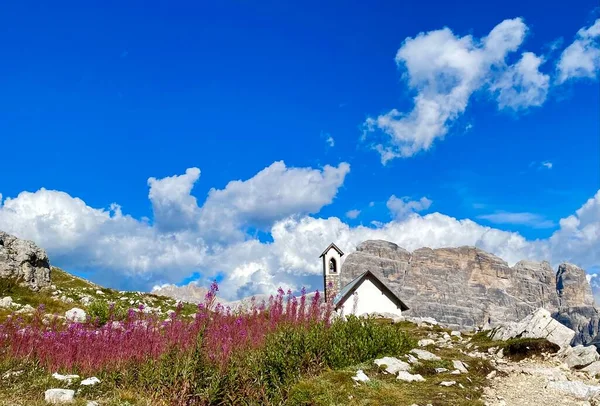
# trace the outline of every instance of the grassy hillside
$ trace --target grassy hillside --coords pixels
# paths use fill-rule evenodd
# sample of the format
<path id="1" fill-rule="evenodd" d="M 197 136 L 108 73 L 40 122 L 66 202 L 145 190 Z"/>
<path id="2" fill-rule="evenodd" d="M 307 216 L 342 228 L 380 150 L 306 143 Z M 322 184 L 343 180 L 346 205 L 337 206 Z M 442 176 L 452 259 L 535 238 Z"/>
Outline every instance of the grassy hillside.
<path id="1" fill-rule="evenodd" d="M 0 308 L 0 321 L 5 320 L 7 316 L 16 311 L 24 317 L 28 317 L 32 313 L 28 306 L 35 309 L 42 305 L 45 313 L 63 316 L 67 310 L 76 307 L 82 309 L 93 318 L 105 315 L 112 304 L 122 314 L 129 308 L 138 308 L 141 304 L 145 311 L 167 316 L 168 312 L 176 309 L 178 303 L 174 299 L 149 293 L 121 291 L 102 287 L 84 279 L 73 275 L 57 267 L 51 267 L 51 280 L 52 286 L 36 292 L 19 284 L 16 280 L 0 278 L 0 298 L 10 296 L 15 305 L 7 308 Z M 190 304 L 183 304 L 182 314 L 190 315 L 196 312 L 196 305 Z"/>

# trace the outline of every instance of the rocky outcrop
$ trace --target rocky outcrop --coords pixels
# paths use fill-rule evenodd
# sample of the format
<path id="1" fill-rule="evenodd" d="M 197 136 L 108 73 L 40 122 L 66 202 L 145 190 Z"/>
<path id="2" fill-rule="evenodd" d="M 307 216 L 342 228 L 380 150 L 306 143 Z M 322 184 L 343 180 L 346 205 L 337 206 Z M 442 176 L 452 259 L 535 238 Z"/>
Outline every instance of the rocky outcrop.
<path id="1" fill-rule="evenodd" d="M 554 318 L 577 332 L 574 343 L 589 343 L 598 331 L 598 312 L 594 305 L 590 287 L 581 268 L 568 264 L 561 265 L 557 275 L 548 262 L 521 261 L 511 267 L 502 259 L 475 247 L 442 248 L 438 249 L 423 248 L 410 252 L 390 242 L 379 240 L 370 240 L 360 244 L 355 252 L 349 254 L 342 267 L 341 280 L 343 286 L 368 269 L 385 280 L 390 288 L 395 291 L 410 308 L 406 316 L 419 317 L 432 317 L 448 327 L 458 329 L 472 329 L 483 326 L 493 327 L 508 321 L 519 321 L 540 308 L 548 309 Z"/>
<path id="2" fill-rule="evenodd" d="M 0 278 L 13 278 L 32 289 L 36 290 L 50 285 L 50 267 L 48 257 L 45 251 L 37 246 L 31 241 L 23 240 L 9 234 L 0 231 Z"/>
<path id="3" fill-rule="evenodd" d="M 539 309 L 519 322 L 512 322 L 506 323 L 493 330 L 490 335 L 491 340 L 506 340 L 514 338 L 544 338 L 557 345 L 562 349 L 570 348 L 570 345 L 576 333 L 569 328 L 563 325 L 551 317 L 551 313 L 545 309 Z"/>

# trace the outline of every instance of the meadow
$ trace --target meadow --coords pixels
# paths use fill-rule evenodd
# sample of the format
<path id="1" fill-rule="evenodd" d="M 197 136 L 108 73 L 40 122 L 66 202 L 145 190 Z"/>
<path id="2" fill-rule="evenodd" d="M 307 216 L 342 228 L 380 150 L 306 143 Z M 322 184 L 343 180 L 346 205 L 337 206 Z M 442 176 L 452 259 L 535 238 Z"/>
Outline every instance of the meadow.
<path id="1" fill-rule="evenodd" d="M 126 310 L 110 305 L 93 308 L 84 323 L 67 323 L 59 316 L 49 317 L 42 304 L 32 316 L 10 315 L 0 326 L 0 371 L 6 371 L 0 388 L 8 398 L 14 398 L 20 390 L 22 399 L 41 400 L 44 388 L 61 386 L 49 378 L 53 372 L 98 377 L 103 384 L 78 390 L 77 398 L 110 399 L 105 404 L 148 404 L 203 405 L 214 404 L 271 405 L 288 403 L 299 394 L 293 392 L 296 384 L 329 371 L 339 371 L 385 356 L 401 356 L 417 345 L 416 341 L 397 325 L 379 322 L 374 319 L 350 317 L 343 319 L 333 315 L 331 303 L 323 303 L 318 292 L 308 301 L 305 291 L 298 297 L 280 290 L 266 302 L 257 303 L 253 300 L 248 307 L 234 311 L 216 303 L 217 285 L 213 284 L 203 303 L 199 304 L 194 314 L 182 314 L 182 304 L 166 317 L 144 312 L 143 306 Z M 309 400 L 301 400 L 296 404 L 314 404 Z"/>

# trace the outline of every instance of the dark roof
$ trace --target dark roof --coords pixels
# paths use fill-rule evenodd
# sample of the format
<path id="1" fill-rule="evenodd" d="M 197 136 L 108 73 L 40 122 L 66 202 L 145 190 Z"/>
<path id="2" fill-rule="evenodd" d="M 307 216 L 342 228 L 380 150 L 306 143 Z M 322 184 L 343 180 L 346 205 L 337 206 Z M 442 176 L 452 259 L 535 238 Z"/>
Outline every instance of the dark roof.
<path id="1" fill-rule="evenodd" d="M 409 309 L 407 305 L 403 303 L 401 299 L 382 281 L 374 274 L 371 271 L 367 271 L 360 275 L 345 286 L 336 296 L 333 301 L 334 306 L 336 310 L 355 292 L 364 280 L 368 279 L 379 289 L 403 311 L 405 311 Z"/>
<path id="2" fill-rule="evenodd" d="M 339 256 L 343 256 L 345 254 L 332 242 L 323 252 L 319 257 L 323 257 L 331 248 L 333 248 L 341 255 Z"/>

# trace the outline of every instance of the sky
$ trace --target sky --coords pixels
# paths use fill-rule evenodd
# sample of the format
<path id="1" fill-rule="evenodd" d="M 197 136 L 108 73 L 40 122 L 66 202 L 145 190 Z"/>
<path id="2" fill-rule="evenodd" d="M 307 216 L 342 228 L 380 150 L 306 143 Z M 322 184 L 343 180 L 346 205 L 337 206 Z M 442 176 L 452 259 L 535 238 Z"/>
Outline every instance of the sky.
<path id="1" fill-rule="evenodd" d="M 223 297 L 231 299 L 283 289 L 323 289 L 318 255 L 332 241 L 349 254 L 364 239 L 387 239 L 407 249 L 472 245 L 496 254 L 512 265 L 522 259 L 549 261 L 556 268 L 563 260 L 584 267 L 595 285 L 600 268 L 600 11 L 596 0 L 550 5 L 546 2 L 422 2 L 356 1 L 248 2 L 227 0 L 218 2 L 6 2 L 0 6 L 0 164 L 0 229 L 35 242 L 46 249 L 53 265 L 117 289 L 149 290 L 163 284 L 207 283 L 218 279 Z"/>

